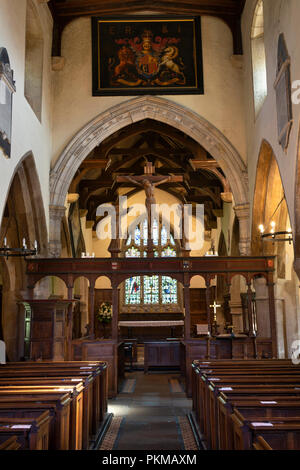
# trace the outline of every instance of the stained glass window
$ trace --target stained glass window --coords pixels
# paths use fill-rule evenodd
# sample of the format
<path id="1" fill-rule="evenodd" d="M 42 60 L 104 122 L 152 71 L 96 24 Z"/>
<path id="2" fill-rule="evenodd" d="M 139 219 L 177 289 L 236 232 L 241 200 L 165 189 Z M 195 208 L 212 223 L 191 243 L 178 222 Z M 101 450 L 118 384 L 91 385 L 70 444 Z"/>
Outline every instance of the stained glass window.
<path id="1" fill-rule="evenodd" d="M 125 305 L 136 305 L 153 306 L 178 304 L 178 287 L 177 280 L 167 276 L 152 275 L 154 276 L 136 276 L 130 278 L 125 281 Z M 154 257 L 176 257 L 177 255 L 175 240 L 172 234 L 167 230 L 166 226 L 162 224 L 156 219 L 154 219 L 152 229 L 152 239 L 155 246 Z M 147 219 L 135 227 L 133 238 L 130 234 L 125 244 L 126 248 L 125 257 L 147 257 L 147 252 L 142 247 L 147 247 L 148 229 Z"/>
<path id="2" fill-rule="evenodd" d="M 176 257 L 177 254 L 175 249 L 169 246 L 167 247 L 162 251 L 161 256 L 164 257 Z"/>
<path id="3" fill-rule="evenodd" d="M 144 276 L 144 303 L 147 304 L 158 304 L 159 302 L 159 276 Z"/>
<path id="4" fill-rule="evenodd" d="M 139 226 L 136 226 L 135 231 L 135 244 L 139 246 L 141 241 L 140 238 L 141 240 L 141 232 Z"/>
<path id="5" fill-rule="evenodd" d="M 125 256 L 128 257 L 138 257 L 139 259 L 140 255 L 140 251 L 137 248 L 133 246 L 134 247 L 131 247 L 126 251 Z"/>
<path id="6" fill-rule="evenodd" d="M 162 304 L 178 303 L 177 302 L 177 281 L 174 279 L 170 277 L 166 276 L 162 276 Z"/>
<path id="7" fill-rule="evenodd" d="M 141 302 L 141 280 L 139 276 L 137 277 L 132 277 L 128 279 L 126 279 L 125 284 L 125 303 L 128 304 L 140 304 Z"/>

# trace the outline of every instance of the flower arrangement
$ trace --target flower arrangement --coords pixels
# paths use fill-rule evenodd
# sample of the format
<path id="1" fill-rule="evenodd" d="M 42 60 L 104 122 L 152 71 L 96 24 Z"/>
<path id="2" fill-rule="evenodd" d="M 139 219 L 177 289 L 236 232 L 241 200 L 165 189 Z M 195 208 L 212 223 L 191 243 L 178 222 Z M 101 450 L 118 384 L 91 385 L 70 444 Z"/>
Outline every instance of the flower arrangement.
<path id="1" fill-rule="evenodd" d="M 109 323 L 112 319 L 112 305 L 108 302 L 102 302 L 98 310 L 97 315 L 96 315 L 99 322 L 104 324 Z"/>

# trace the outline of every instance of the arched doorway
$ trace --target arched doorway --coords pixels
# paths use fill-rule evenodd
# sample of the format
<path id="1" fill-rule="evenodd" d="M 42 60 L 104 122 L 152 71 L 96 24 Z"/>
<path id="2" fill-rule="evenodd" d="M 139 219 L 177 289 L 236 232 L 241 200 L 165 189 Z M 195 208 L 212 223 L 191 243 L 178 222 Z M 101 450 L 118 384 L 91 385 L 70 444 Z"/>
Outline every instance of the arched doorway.
<path id="1" fill-rule="evenodd" d="M 39 180 L 32 154 L 28 154 L 21 161 L 15 172 L 10 185 L 0 229 L 0 242 L 3 246 L 5 238 L 8 246 L 13 247 L 20 247 L 25 239 L 28 247 L 33 248 L 34 241 L 37 240 L 39 254 L 46 257 L 48 243 L 45 217 Z M 6 343 L 8 359 L 16 360 L 24 355 L 25 317 L 25 312 L 21 302 L 27 295 L 27 288 L 25 280 L 26 262 L 21 258 L 17 257 L 1 258 L 2 296 L 2 320 L 3 338 Z"/>
<path id="2" fill-rule="evenodd" d="M 290 356 L 293 341 L 298 338 L 299 324 L 298 314 L 299 306 L 298 283 L 297 277 L 293 267 L 294 252 L 293 245 L 287 242 L 275 243 L 264 241 L 261 236 L 261 229 L 270 234 L 271 230 L 280 231 L 291 231 L 291 225 L 287 203 L 279 169 L 274 152 L 267 141 L 262 141 L 257 167 L 256 180 L 253 204 L 252 223 L 251 253 L 253 256 L 260 255 L 277 255 L 277 279 L 275 285 L 276 316 L 278 337 L 278 348 L 280 357 Z M 260 286 L 256 299 L 261 306 L 267 296 L 267 286 Z"/>

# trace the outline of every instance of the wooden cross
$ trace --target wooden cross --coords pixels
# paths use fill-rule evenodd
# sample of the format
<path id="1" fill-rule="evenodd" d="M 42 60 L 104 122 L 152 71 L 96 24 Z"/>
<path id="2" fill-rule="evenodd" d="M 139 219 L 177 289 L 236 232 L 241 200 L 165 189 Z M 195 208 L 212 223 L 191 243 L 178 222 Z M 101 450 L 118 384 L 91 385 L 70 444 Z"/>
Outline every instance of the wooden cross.
<path id="1" fill-rule="evenodd" d="M 214 299 L 214 303 L 211 305 L 209 306 L 214 309 L 214 322 L 218 321 L 217 320 L 217 308 L 220 308 L 221 306 L 219 303 L 218 305 Z"/>
<path id="2" fill-rule="evenodd" d="M 144 168 L 144 174 L 135 176 L 131 175 L 117 176 L 116 181 L 123 183 L 130 182 L 137 186 L 143 187 L 145 191 L 146 195 L 146 201 L 151 198 L 151 203 L 154 196 L 154 188 L 166 182 L 183 182 L 183 176 L 179 175 L 178 176 L 170 175 L 166 176 L 155 174 L 155 168 L 151 162 L 147 162 Z"/>
<path id="3" fill-rule="evenodd" d="M 152 205 L 156 204 L 154 195 L 154 191 L 155 187 L 167 182 L 183 182 L 183 176 L 177 175 L 179 176 L 170 175 L 166 176 L 160 175 L 155 175 L 155 168 L 151 162 L 147 162 L 144 168 L 144 174 L 135 176 L 130 175 L 118 176 L 116 180 L 118 182 L 124 183 L 129 182 L 135 185 L 143 188 L 145 192 L 146 198 L 145 202 L 148 220 L 148 239 L 147 250 L 149 258 L 154 256 L 154 251 L 153 242 L 151 236 L 151 211 Z"/>

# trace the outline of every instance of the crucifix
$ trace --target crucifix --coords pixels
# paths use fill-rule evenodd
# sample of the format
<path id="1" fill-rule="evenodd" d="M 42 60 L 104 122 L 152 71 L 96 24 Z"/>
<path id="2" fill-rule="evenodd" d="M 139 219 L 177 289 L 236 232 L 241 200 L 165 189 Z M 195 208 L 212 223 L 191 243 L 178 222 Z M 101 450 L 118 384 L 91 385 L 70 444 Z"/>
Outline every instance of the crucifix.
<path id="1" fill-rule="evenodd" d="M 214 299 L 214 303 L 211 305 L 209 306 L 214 309 L 214 322 L 218 321 L 217 320 L 217 308 L 220 308 L 221 306 L 219 303 L 218 305 Z"/>
<path id="2" fill-rule="evenodd" d="M 166 176 L 157 174 L 155 174 L 155 166 L 153 166 L 151 162 L 147 162 L 144 168 L 144 174 L 135 176 L 129 175 L 121 176 L 117 176 L 117 182 L 125 183 L 129 182 L 144 189 L 146 196 L 145 202 L 148 222 L 148 232 L 147 249 L 147 253 L 148 257 L 154 257 L 154 248 L 152 239 L 151 234 L 151 211 L 152 205 L 155 205 L 156 203 L 154 192 L 155 187 L 167 182 L 182 182 L 184 177 L 177 175 L 179 176 L 170 175 Z"/>
<path id="3" fill-rule="evenodd" d="M 221 306 L 221 304 L 217 304 L 216 300 L 214 300 L 214 302 L 211 306 L 210 304 L 210 308 L 213 308 L 214 312 L 213 323 L 213 334 L 216 335 L 218 334 L 217 327 L 218 329 L 217 320 L 217 308 L 220 308 Z"/>

